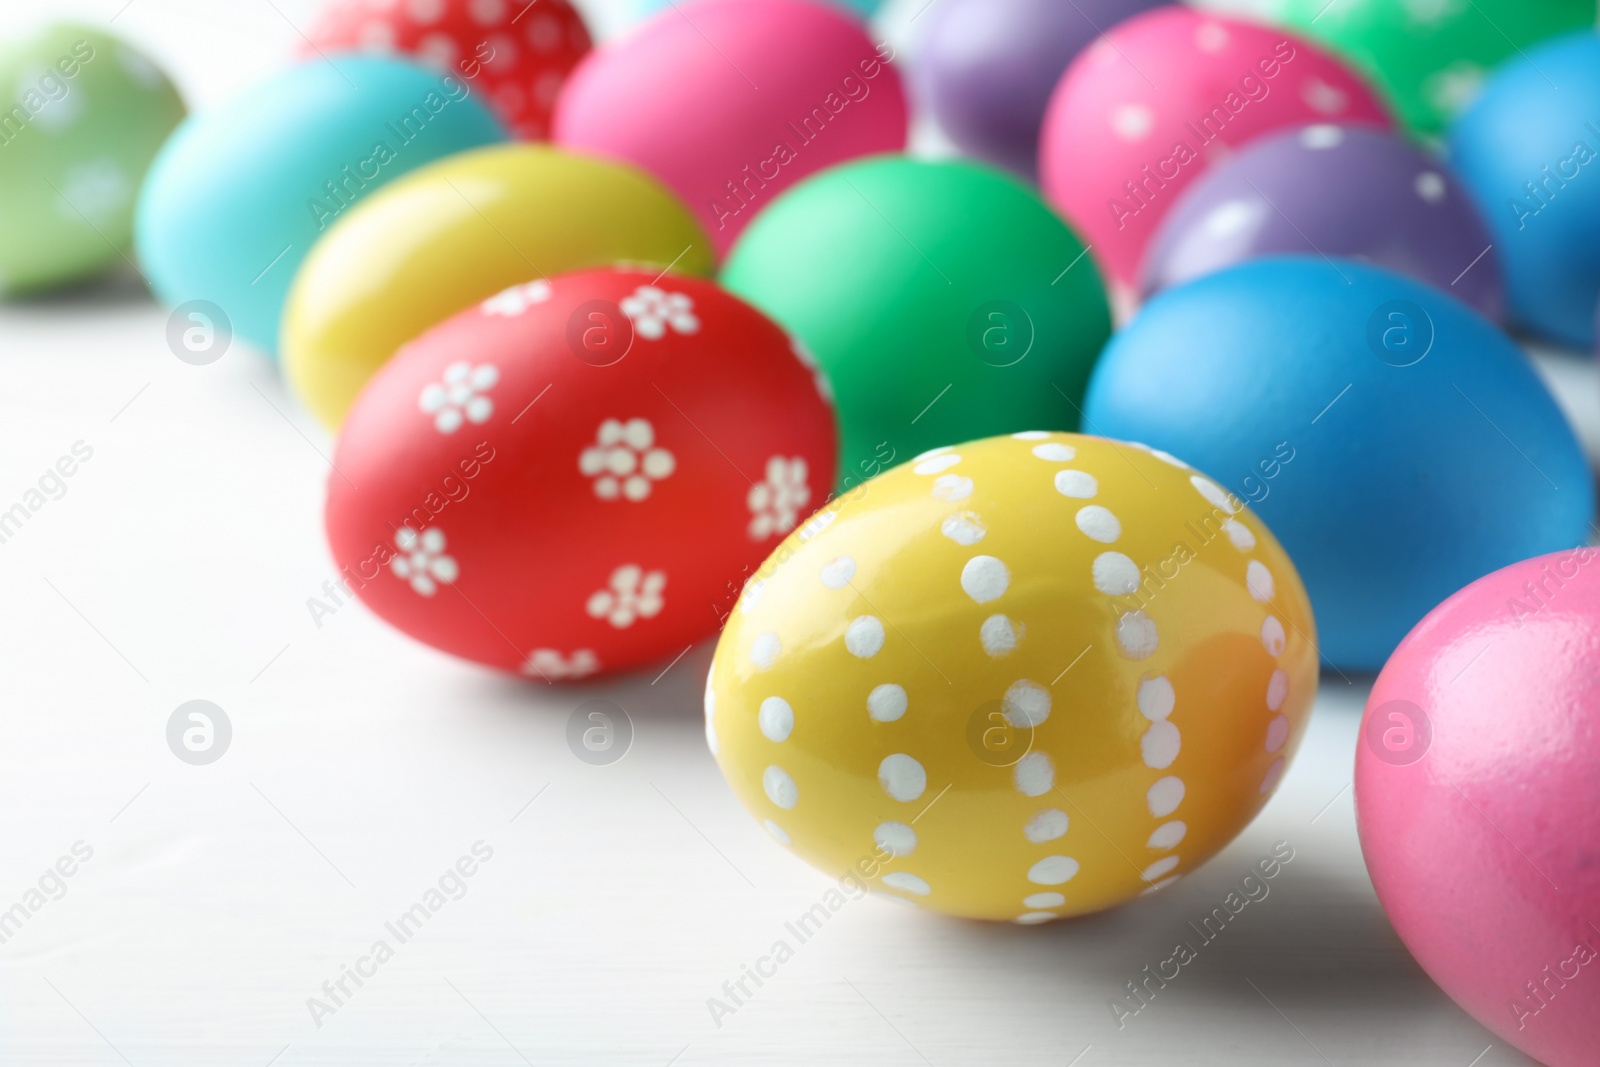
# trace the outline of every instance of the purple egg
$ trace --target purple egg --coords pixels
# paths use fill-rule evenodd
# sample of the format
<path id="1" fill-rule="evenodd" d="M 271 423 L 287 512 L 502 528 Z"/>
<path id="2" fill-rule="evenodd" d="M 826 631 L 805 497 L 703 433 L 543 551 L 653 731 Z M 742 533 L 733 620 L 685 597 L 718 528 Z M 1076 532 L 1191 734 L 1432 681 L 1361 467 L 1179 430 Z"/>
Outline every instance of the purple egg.
<path id="1" fill-rule="evenodd" d="M 1193 183 L 1174 204 L 1147 248 L 1141 265 L 1140 288 L 1144 296 L 1249 259 L 1282 253 L 1359 258 L 1435 285 L 1498 323 L 1506 312 L 1501 271 L 1488 229 L 1463 187 L 1442 163 L 1394 133 L 1367 126 L 1312 125 L 1283 132 L 1255 141 Z"/>
<path id="2" fill-rule="evenodd" d="M 931 109 L 947 136 L 965 152 L 1032 179 L 1035 174 L 1039 132 L 1051 93 L 1075 55 L 1117 22 L 1163 4 L 1161 0 L 940 0 L 928 9 L 913 76 L 922 102 Z"/>

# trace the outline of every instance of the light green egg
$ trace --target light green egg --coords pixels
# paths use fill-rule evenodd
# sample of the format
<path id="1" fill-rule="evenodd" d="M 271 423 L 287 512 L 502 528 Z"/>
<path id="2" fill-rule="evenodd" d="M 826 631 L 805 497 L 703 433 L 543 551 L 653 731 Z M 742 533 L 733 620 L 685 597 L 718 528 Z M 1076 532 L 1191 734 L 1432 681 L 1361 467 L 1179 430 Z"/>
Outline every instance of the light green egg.
<path id="1" fill-rule="evenodd" d="M 140 182 L 157 151 L 185 114 L 184 103 L 169 78 L 146 55 L 105 32 L 70 23 L 55 23 L 26 38 L 0 44 L 0 294 L 37 291 L 89 277 L 121 261 L 132 241 L 132 220 Z"/>

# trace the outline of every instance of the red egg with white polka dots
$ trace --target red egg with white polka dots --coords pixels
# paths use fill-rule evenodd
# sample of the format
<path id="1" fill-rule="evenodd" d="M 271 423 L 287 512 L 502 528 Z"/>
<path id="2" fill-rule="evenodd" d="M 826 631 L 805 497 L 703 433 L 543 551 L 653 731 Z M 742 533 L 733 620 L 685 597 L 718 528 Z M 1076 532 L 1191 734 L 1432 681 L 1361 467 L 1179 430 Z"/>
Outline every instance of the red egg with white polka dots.
<path id="1" fill-rule="evenodd" d="M 459 78 L 471 89 L 482 91 L 490 106 L 518 139 L 541 140 L 548 137 L 552 109 L 568 74 L 591 48 L 592 40 L 582 18 L 567 0 L 330 0 L 301 48 L 302 54 L 314 55 L 335 50 L 372 50 L 397 53 Z"/>
<path id="2" fill-rule="evenodd" d="M 802 348 L 764 315 L 707 280 L 622 270 L 593 270 L 522 284 L 456 315 L 407 345 L 370 381 L 348 414 L 337 443 L 326 511 L 328 539 L 344 578 L 366 604 L 401 631 L 452 654 L 545 681 L 573 679 L 670 658 L 718 629 L 748 574 L 826 498 L 836 457 L 836 432 L 826 384 Z"/>
<path id="3" fill-rule="evenodd" d="M 1255 137 L 1287 127 L 1316 122 L 1365 123 L 1388 129 L 1392 124 L 1385 105 L 1354 71 L 1328 53 L 1279 29 L 1226 18 L 1181 5 L 1169 5 L 1136 16 L 1114 26 L 1071 64 L 1053 94 L 1040 135 L 1040 178 L 1047 197 L 1085 237 L 1095 258 L 1124 287 L 1134 279 L 1144 246 L 1181 192 L 1215 161 Z"/>

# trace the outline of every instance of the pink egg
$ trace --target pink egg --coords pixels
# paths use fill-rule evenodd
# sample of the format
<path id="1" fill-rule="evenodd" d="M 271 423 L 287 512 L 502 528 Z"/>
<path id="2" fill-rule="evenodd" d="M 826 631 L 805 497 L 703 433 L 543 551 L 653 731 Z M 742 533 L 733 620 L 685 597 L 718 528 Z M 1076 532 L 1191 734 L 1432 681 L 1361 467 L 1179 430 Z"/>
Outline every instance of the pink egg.
<path id="1" fill-rule="evenodd" d="M 1368 870 L 1393 926 L 1423 969 L 1462 1007 L 1501 1038 L 1551 1067 L 1593 1063 L 1600 1046 L 1600 670 L 1600 549 L 1580 548 L 1521 562 L 1476 581 L 1430 613 L 1397 648 L 1374 686 L 1363 723 L 1354 779 L 1358 826 Z"/>
<path id="2" fill-rule="evenodd" d="M 1386 128 L 1392 125 L 1385 106 L 1358 76 L 1331 55 L 1280 30 L 1224 18 L 1181 6 L 1159 8 L 1118 24 L 1072 63 L 1054 92 L 1041 133 L 1040 170 L 1046 197 L 1083 233 L 1104 269 L 1124 285 L 1133 282 L 1144 245 L 1184 188 L 1232 148 L 1262 134 L 1288 126 L 1316 122 L 1366 122 Z"/>
<path id="3" fill-rule="evenodd" d="M 722 254 L 754 215 L 784 189 L 826 167 L 859 156 L 905 148 L 908 122 L 907 104 L 891 47 L 874 45 L 861 24 L 833 6 L 809 0 L 702 0 L 662 12 L 631 34 L 591 54 L 571 75 L 555 109 L 554 140 L 561 145 L 631 162 L 661 178 L 696 212 Z"/>

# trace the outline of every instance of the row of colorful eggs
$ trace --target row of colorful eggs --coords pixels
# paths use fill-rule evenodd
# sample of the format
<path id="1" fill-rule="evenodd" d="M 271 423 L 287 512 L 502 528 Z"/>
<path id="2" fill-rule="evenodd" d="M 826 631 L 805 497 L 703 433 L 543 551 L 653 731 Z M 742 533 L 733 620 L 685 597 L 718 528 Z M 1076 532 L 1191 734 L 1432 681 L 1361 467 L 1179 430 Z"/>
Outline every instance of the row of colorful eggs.
<path id="1" fill-rule="evenodd" d="M 1121 296 L 1156 289 L 1247 256 L 1299 251 L 1362 256 L 1430 280 L 1487 313 L 1567 344 L 1590 344 L 1600 277 L 1589 185 L 1575 180 L 1600 143 L 1586 125 L 1589 103 L 1600 96 L 1592 32 L 1507 64 L 1451 133 L 1451 154 L 1462 176 L 1382 128 L 1387 108 L 1340 60 L 1288 34 L 1170 5 L 1133 4 L 1045 17 L 1024 0 L 992 5 L 941 5 L 915 70 L 928 101 L 983 99 L 986 131 L 1015 129 L 1019 143 L 1041 144 L 1044 192 L 1089 244 Z M 504 138 L 554 135 L 566 147 L 642 166 L 685 202 L 723 255 L 751 218 L 797 180 L 855 156 L 904 147 L 907 108 L 889 46 L 872 47 L 858 23 L 808 0 L 701 0 L 692 21 L 670 12 L 587 59 L 588 31 L 564 0 L 515 14 L 507 3 L 390 4 L 352 0 L 331 5 L 305 46 L 305 61 L 184 128 L 142 213 L 140 250 L 154 286 L 175 305 L 201 297 L 225 309 L 242 337 L 272 352 L 294 272 L 329 225 L 385 183 L 448 154 Z M 37 289 L 114 263 L 126 242 L 140 175 L 182 111 L 172 85 L 139 53 L 102 35 L 63 27 L 11 49 L 0 64 L 30 90 L 6 127 L 8 156 L 0 160 L 11 224 L 0 244 L 0 276 L 11 290 Z M 1353 2 L 1312 28 L 1368 67 L 1399 47 L 1378 5 Z M 1477 24 L 1499 13 L 1438 13 L 1427 26 L 1431 66 L 1456 53 L 1480 65 L 1495 55 Z M 1540 15 L 1505 14 L 1504 50 L 1593 19 L 1593 0 L 1571 0 Z M 1019 55 L 1032 90 L 992 76 L 993 64 Z M 400 53 L 435 72 L 395 59 L 359 59 L 339 51 L 355 47 Z M 1143 7 L 1087 49 L 1084 25 L 1107 25 Z M 1416 102 L 1389 79 L 1389 100 L 1413 116 Z M 1368 123 L 1374 130 L 1294 131 L 1295 126 Z M 1307 21 L 1287 2 L 1277 14 L 1291 25 Z M 1021 48 L 1022 39 L 1051 43 L 1049 55 Z M 1141 71 L 1166 71 L 1159 93 Z M 743 71 L 760 63 L 761 93 Z M 1035 82 L 1054 92 L 1046 115 Z M 74 60 L 98 50 L 115 64 Z M 991 86 L 988 96 L 970 90 L 973 77 Z M 957 136 L 972 123 L 945 116 Z"/>
<path id="2" fill-rule="evenodd" d="M 836 483 L 840 488 L 928 448 L 1021 428 L 1055 425 L 1144 440 L 1217 473 L 1277 528 L 1306 576 L 1323 625 L 1323 654 L 1338 666 L 1375 670 L 1407 629 L 1448 593 L 1499 565 L 1581 540 L 1592 512 L 1592 489 L 1573 434 L 1505 337 L 1437 291 L 1350 265 L 1220 271 L 1160 296 L 1102 353 L 1110 320 L 1090 250 L 1027 188 L 979 167 L 885 156 L 828 168 L 764 206 L 763 172 L 743 166 L 748 197 L 713 206 L 724 222 L 742 204 L 744 237 L 723 263 L 721 281 L 813 350 L 830 380 L 840 428 Z M 181 309 L 200 299 L 218 307 L 243 335 L 282 349 L 287 376 L 310 408 L 333 427 L 392 353 L 460 309 L 538 277 L 626 261 L 698 275 L 714 269 L 713 244 L 673 194 L 629 164 L 522 144 L 458 151 L 497 137 L 498 125 L 460 80 L 389 59 L 339 53 L 336 61 L 303 63 L 224 109 L 189 122 L 164 150 L 140 201 L 140 255 L 158 290 Z M 844 136 L 903 138 L 904 108 L 895 71 L 856 23 L 826 7 L 797 0 L 705 0 L 692 23 L 665 16 L 577 75 L 556 122 L 623 140 L 602 150 L 636 156 L 682 192 L 716 130 L 669 127 L 639 98 L 631 114 L 618 97 L 627 72 L 681 62 L 706 45 L 678 39 L 698 28 L 721 39 L 719 79 L 739 79 L 741 49 L 780 33 L 796 57 L 762 67 L 769 93 L 717 113 L 736 152 L 764 106 L 831 88 L 833 67 L 852 70 L 824 141 L 790 163 L 798 174 L 865 149 Z M 1374 258 L 1397 260 L 1439 284 L 1482 234 L 1455 185 L 1390 136 L 1364 128 L 1314 125 L 1256 144 L 1206 178 L 1177 209 L 1170 240 L 1156 242 L 1155 276 L 1168 283 L 1225 263 L 1212 239 L 1222 217 L 1239 234 L 1243 187 L 1292 193 L 1321 169 L 1339 178 L 1321 202 L 1360 207 L 1367 188 L 1392 208 L 1392 220 L 1368 227 Z M 1268 45 L 1270 32 L 1169 7 L 1120 26 L 1173 39 L 1174 68 L 1216 72 L 1212 57 Z M 610 669 L 672 651 L 677 641 L 664 630 L 656 645 L 600 658 Z M 1279 251 L 1270 228 L 1258 228 L 1237 254 Z M 1106 63 L 1091 53 L 1067 74 L 1065 88 Z M 396 139 L 350 164 L 375 128 Z M 1498 286 L 1468 294 L 1492 313 Z M 724 583 L 753 561 L 729 556 Z M 1455 545 L 1448 554 L 1426 551 L 1441 533 Z M 530 22 L 526 36 L 550 43 L 553 32 Z M 813 468 L 818 501 L 832 465 Z M 1495 484 L 1500 506 L 1485 507 L 1484 483 Z M 492 646 L 476 657 L 499 663 L 504 651 Z"/>

